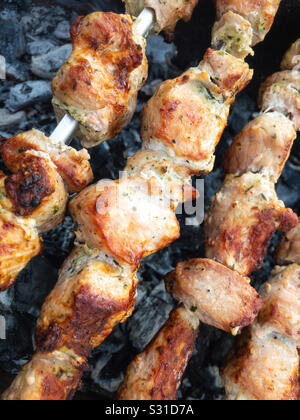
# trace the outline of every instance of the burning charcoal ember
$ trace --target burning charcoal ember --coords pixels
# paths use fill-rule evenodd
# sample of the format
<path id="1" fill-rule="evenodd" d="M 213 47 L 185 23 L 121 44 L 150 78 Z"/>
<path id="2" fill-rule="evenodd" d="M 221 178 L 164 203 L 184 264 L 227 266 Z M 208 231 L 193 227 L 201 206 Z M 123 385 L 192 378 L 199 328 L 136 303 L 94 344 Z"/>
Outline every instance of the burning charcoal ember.
<path id="1" fill-rule="evenodd" d="M 46 54 L 37 56 L 32 58 L 31 69 L 32 73 L 39 77 L 43 79 L 47 79 L 52 80 L 56 73 L 59 68 L 60 68 L 70 55 L 72 48 L 71 44 L 66 44 L 66 45 L 53 49 Z"/>
<path id="2" fill-rule="evenodd" d="M 17 85 L 11 88 L 8 100 L 6 102 L 6 106 L 10 111 L 15 112 L 23 109 L 29 106 L 39 102 L 46 102 L 51 100 L 52 95 L 51 86 L 51 82 L 41 81 L 29 81 Z"/>

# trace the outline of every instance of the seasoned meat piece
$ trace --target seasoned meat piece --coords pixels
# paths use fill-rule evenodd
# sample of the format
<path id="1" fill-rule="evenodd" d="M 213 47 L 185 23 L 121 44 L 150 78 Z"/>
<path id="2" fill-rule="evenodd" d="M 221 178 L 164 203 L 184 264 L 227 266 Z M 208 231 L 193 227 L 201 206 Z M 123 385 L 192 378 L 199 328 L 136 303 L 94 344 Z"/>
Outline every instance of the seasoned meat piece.
<path id="1" fill-rule="evenodd" d="M 70 210 L 75 221 L 78 225 L 77 234 L 79 242 L 86 242 L 91 246 L 101 248 L 116 257 L 130 264 L 138 264 L 141 259 L 167 246 L 179 237 L 180 233 L 179 223 L 168 202 L 165 203 L 160 184 L 154 178 L 148 181 L 137 177 L 135 178 L 125 178 L 118 181 L 91 186 L 75 197 L 70 204 Z"/>
<path id="2" fill-rule="evenodd" d="M 298 41 L 295 41 L 285 55 L 282 61 L 281 66 L 282 70 L 291 70 L 297 68 L 299 71 L 300 59 L 300 39 L 296 40 Z"/>
<path id="3" fill-rule="evenodd" d="M 47 299 L 42 309 L 35 337 L 37 352 L 13 382 L 10 388 L 2 395 L 2 399 L 11 400 L 59 400 L 71 398 L 78 387 L 82 374 L 87 367 L 87 358 L 93 348 L 99 346 L 110 333 L 116 324 L 123 322 L 131 315 L 135 301 L 137 282 L 135 274 L 136 268 L 121 264 L 103 253 L 86 247 L 76 247 L 63 265 L 57 285 Z"/>
<path id="4" fill-rule="evenodd" d="M 135 274 L 136 268 L 124 264 L 122 266 L 111 258 L 96 250 L 92 250 L 85 247 L 79 247 L 74 249 L 72 253 L 63 266 L 56 286 L 46 300 L 42 309 L 36 332 L 36 344 L 39 351 L 46 352 L 68 348 L 72 350 L 81 357 L 87 357 L 93 347 L 100 345 L 116 324 L 124 321 L 132 312 L 136 294 L 137 280 Z"/>
<path id="5" fill-rule="evenodd" d="M 243 17 L 250 22 L 253 30 L 253 35 L 252 46 L 264 40 L 265 37 L 270 30 L 280 4 L 281 0 L 243 0 L 245 1 L 237 0 L 214 0 L 216 4 L 218 18 L 220 18 L 226 13 L 230 11 L 235 13 Z"/>
<path id="6" fill-rule="evenodd" d="M 167 153 L 174 162 L 189 167 L 192 173 L 208 172 L 212 170 L 214 162 L 214 152 L 226 125 L 230 106 L 233 101 L 234 95 L 248 83 L 252 75 L 247 64 L 224 53 L 209 50 L 198 68 L 192 68 L 176 79 L 163 82 L 155 94 L 148 102 L 142 114 L 141 134 L 144 148 Z M 215 84 L 212 80 L 218 80 Z"/>
<path id="7" fill-rule="evenodd" d="M 266 174 L 272 182 L 276 183 L 281 174 L 286 162 L 290 155 L 291 148 L 296 137 L 296 132 L 290 120 L 278 112 L 270 112 L 262 114 L 248 124 L 234 139 L 226 154 L 224 161 L 224 169 L 227 174 L 232 174 L 241 175 L 247 172 Z"/>
<path id="8" fill-rule="evenodd" d="M 25 151 L 39 151 L 49 155 L 51 159 L 56 166 L 58 172 L 64 180 L 70 193 L 78 192 L 89 184 L 93 179 L 93 175 L 91 167 L 89 163 L 89 154 L 85 149 L 78 151 L 63 144 L 59 145 L 53 142 L 51 138 L 46 137 L 42 132 L 34 129 L 34 130 L 19 134 L 12 138 L 5 140 L 2 144 L 0 151 L 3 160 L 8 169 L 15 173 L 19 171 L 22 164 L 22 157 Z"/>
<path id="9" fill-rule="evenodd" d="M 214 261 L 206 259 L 195 259 L 177 264 L 176 270 L 168 275 L 166 279 L 166 286 L 169 293 L 177 300 L 183 303 L 187 310 L 193 312 L 198 317 L 200 321 L 236 335 L 240 329 L 252 323 L 262 305 L 262 301 L 256 291 L 250 285 L 250 279 L 239 275 L 235 272 Z"/>
<path id="10" fill-rule="evenodd" d="M 146 7 L 153 9 L 155 12 L 156 22 L 152 29 L 153 33 L 157 34 L 163 31 L 167 34 L 169 39 L 171 39 L 177 23 L 181 18 L 187 23 L 190 19 L 194 9 L 198 2 L 198 0 L 163 0 L 165 1 L 157 0 L 122 0 L 126 5 L 126 9 L 127 13 L 133 16 L 138 16 L 142 11 Z"/>
<path id="11" fill-rule="evenodd" d="M 298 353 L 295 343 L 286 337 L 278 333 L 273 331 L 272 326 L 267 324 L 262 326 L 257 323 L 245 330 L 243 334 L 228 359 L 222 373 L 227 395 L 227 399 L 232 400 L 297 400 L 299 390 L 298 385 L 299 363 Z"/>
<path id="12" fill-rule="evenodd" d="M 297 400 L 299 396 L 299 359 L 298 352 L 300 345 L 300 265 L 292 264 L 286 267 L 276 267 L 271 274 L 270 280 L 262 286 L 260 292 L 264 300 L 262 309 L 256 322 L 239 340 L 230 354 L 223 370 L 223 377 L 228 399 L 284 400 Z M 285 249 L 292 249 L 297 240 L 297 229 L 284 242 Z M 290 246 L 286 243 L 291 240 Z M 284 257 L 289 254 L 284 252 Z"/>
<path id="13" fill-rule="evenodd" d="M 19 272 L 24 269 L 28 262 L 34 257 L 40 253 L 42 249 L 42 245 L 35 227 L 34 222 L 16 216 L 6 210 L 0 205 L 0 292 L 5 290 L 13 284 Z"/>
<path id="14" fill-rule="evenodd" d="M 67 191 L 64 183 L 56 168 L 47 155 L 40 152 L 31 151 L 24 153 L 18 157 L 20 164 L 15 164 L 19 171 L 2 181 L 2 190 L 6 199 L 2 201 L 2 205 L 17 216 L 28 217 L 35 221 L 36 229 L 41 233 L 47 232 L 61 223 L 64 217 L 66 209 L 68 197 Z"/>
<path id="15" fill-rule="evenodd" d="M 278 200 L 273 183 L 269 181 L 268 177 L 260 174 L 247 173 L 241 176 L 227 175 L 222 188 L 212 200 L 212 205 L 206 217 L 205 233 L 207 246 L 206 251 L 206 257 L 216 260 L 228 267 L 233 269 L 242 275 L 247 275 L 261 266 L 271 235 L 277 230 L 288 231 L 298 225 L 298 218 L 290 209 L 286 209 L 283 202 Z"/>
<path id="16" fill-rule="evenodd" d="M 286 264 L 295 263 L 300 265 L 300 223 L 296 228 L 288 232 L 283 239 L 279 247 L 277 257 L 278 263 L 282 265 Z"/>
<path id="17" fill-rule="evenodd" d="M 253 76 L 253 70 L 250 70 L 248 64 L 223 51 L 219 51 L 209 48 L 206 52 L 203 59 L 200 63 L 198 67 L 201 70 L 208 73 L 211 80 L 214 83 L 222 90 L 223 97 L 228 100 L 231 105 L 235 101 L 235 96 L 245 88 L 251 80 Z"/>
<path id="18" fill-rule="evenodd" d="M 68 196 L 64 183 L 53 164 L 47 155 L 45 156 L 40 152 L 31 151 L 19 154 L 20 164 L 16 165 L 18 172 L 8 176 L 0 173 L 0 266 L 0 291 L 4 290 L 13 284 L 18 274 L 27 264 L 31 259 L 40 253 L 42 246 L 38 234 L 49 231 L 62 222 L 66 208 Z"/>
<path id="19" fill-rule="evenodd" d="M 222 50 L 238 58 L 243 59 L 250 54 L 254 56 L 254 52 L 251 47 L 253 36 L 253 31 L 250 23 L 240 15 L 229 11 L 222 16 L 220 20 L 215 23 L 212 33 L 212 44 L 213 48 Z"/>
<path id="20" fill-rule="evenodd" d="M 136 153 L 135 155 L 128 159 L 125 170 L 125 174 L 130 177 L 141 176 L 143 179 L 148 180 L 153 178 L 160 183 L 165 197 L 169 200 L 171 207 L 175 209 L 179 203 L 184 203 L 198 197 L 198 192 L 191 186 L 191 178 L 188 169 L 185 167 L 172 162 L 165 153 L 148 150 L 143 150 Z"/>
<path id="21" fill-rule="evenodd" d="M 189 311 L 183 308 L 178 308 L 171 312 L 169 319 L 143 352 L 136 357 L 129 366 L 123 383 L 119 390 L 117 399 L 122 400 L 175 400 L 178 388 L 181 384 L 181 380 L 188 362 L 193 354 L 194 343 L 197 336 L 199 322 L 195 316 Z"/>
<path id="22" fill-rule="evenodd" d="M 296 264 L 292 264 L 287 267 L 276 267 L 272 273 L 270 280 L 262 288 L 261 295 L 264 300 L 263 308 L 259 316 L 260 322 L 272 324 L 274 330 L 290 338 L 296 342 L 298 347 L 300 348 L 300 266 Z"/>
<path id="23" fill-rule="evenodd" d="M 131 119 L 135 110 L 138 91 L 146 81 L 148 68 L 145 52 L 145 39 L 137 33 L 129 16 L 110 13 L 96 12 L 84 18 L 78 17 L 71 28 L 71 35 L 73 46 L 73 51 L 70 57 L 58 72 L 52 83 L 54 97 L 53 105 L 59 121 L 67 111 L 81 125 L 77 135 L 81 138 L 83 146 L 93 147 L 108 139 L 113 138 Z"/>
<path id="24" fill-rule="evenodd" d="M 269 77 L 262 85 L 260 89 L 259 100 L 259 106 L 262 111 L 278 111 L 287 116 L 294 124 L 296 130 L 300 130 L 300 72 L 296 71 L 284 71 L 282 72 L 276 73 Z"/>
<path id="25" fill-rule="evenodd" d="M 1 399 L 14 401 L 23 400 L 31 401 L 34 400 L 66 400 L 72 398 L 76 390 L 82 374 L 86 367 L 86 362 L 84 358 L 79 358 L 73 351 L 64 348 L 62 351 L 55 351 L 47 353 L 37 352 L 29 363 L 24 366 L 9 388 L 2 394 Z"/>

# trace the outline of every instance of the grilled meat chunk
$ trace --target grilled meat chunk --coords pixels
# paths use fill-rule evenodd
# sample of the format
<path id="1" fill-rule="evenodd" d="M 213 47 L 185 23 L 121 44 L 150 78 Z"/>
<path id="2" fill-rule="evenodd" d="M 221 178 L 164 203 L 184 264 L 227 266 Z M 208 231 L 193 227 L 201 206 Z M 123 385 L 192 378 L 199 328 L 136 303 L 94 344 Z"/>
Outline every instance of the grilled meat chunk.
<path id="1" fill-rule="evenodd" d="M 37 352 L 29 363 L 24 366 L 17 377 L 13 382 L 10 387 L 1 397 L 2 400 L 22 401 L 43 400 L 66 400 L 72 398 L 77 388 L 83 372 L 86 368 L 86 363 L 84 358 L 80 358 L 73 352 L 66 348 L 61 351 L 55 351 L 47 353 Z"/>
<path id="2" fill-rule="evenodd" d="M 299 363 L 297 348 L 294 342 L 286 337 L 274 331 L 271 326 L 267 324 L 263 326 L 258 323 L 254 323 L 248 330 L 244 330 L 243 334 L 230 355 L 222 371 L 222 376 L 225 386 L 228 400 L 297 400 L 298 396 L 298 385 Z"/>
<path id="3" fill-rule="evenodd" d="M 290 155 L 291 148 L 296 137 L 296 132 L 291 121 L 279 112 L 269 112 L 260 115 L 248 124 L 245 127 L 234 139 L 226 154 L 224 161 L 224 169 L 227 174 L 241 175 L 248 172 L 266 174 L 272 182 L 276 183 L 281 175 L 283 169 Z"/>
<path id="4" fill-rule="evenodd" d="M 144 148 L 167 153 L 172 160 L 190 168 L 191 173 L 208 172 L 212 170 L 214 162 L 214 152 L 226 125 L 230 106 L 236 94 L 245 87 L 253 75 L 247 64 L 225 53 L 212 50 L 208 50 L 203 60 L 197 68 L 192 68 L 176 79 L 163 82 L 155 94 L 148 102 L 142 114 L 141 134 Z"/>
<path id="5" fill-rule="evenodd" d="M 212 32 L 212 44 L 213 48 L 222 50 L 238 58 L 243 59 L 250 54 L 254 56 L 254 52 L 251 47 L 253 36 L 253 31 L 250 23 L 246 19 L 239 15 L 230 11 L 222 16 L 220 20 L 215 23 Z"/>
<path id="6" fill-rule="evenodd" d="M 247 0 L 243 1 L 239 0 L 215 0 L 217 11 L 217 15 L 219 19 L 228 12 L 233 12 L 245 18 L 252 26 L 253 32 L 252 47 L 263 40 L 271 28 L 278 9 L 281 2 L 281 0 Z"/>
<path id="7" fill-rule="evenodd" d="M 268 323 L 273 325 L 274 330 L 292 339 L 300 349 L 300 266 L 296 264 L 292 264 L 286 267 L 276 267 L 273 271 L 269 282 L 264 285 L 261 290 L 261 295 L 264 300 L 263 308 L 259 315 L 260 322 L 264 323 Z"/>
<path id="8" fill-rule="evenodd" d="M 21 156 L 19 156 L 20 164 L 16 165 L 18 172 L 8 176 L 2 182 L 3 187 L 2 191 L 6 199 L 2 201 L 2 206 L 16 215 L 23 217 L 29 217 L 35 221 L 36 229 L 41 233 L 47 232 L 61 223 L 64 217 L 66 209 L 68 197 L 67 191 L 64 183 L 51 160 L 45 155 L 33 151 L 31 152 L 26 152 Z"/>
<path id="9" fill-rule="evenodd" d="M 259 106 L 262 111 L 277 111 L 288 117 L 293 123 L 296 130 L 300 130 L 300 72 L 287 70 L 275 74 L 269 77 L 262 85 L 260 89 L 259 102 Z"/>
<path id="10" fill-rule="evenodd" d="M 227 175 L 221 190 L 212 199 L 212 203 L 206 217 L 205 233 L 206 239 L 206 257 L 216 260 L 228 267 L 233 269 L 242 275 L 246 275 L 260 268 L 267 250 L 268 243 L 273 233 L 277 230 L 288 231 L 298 225 L 298 217 L 290 209 L 286 209 L 283 202 L 278 200 L 273 183 L 269 181 L 267 176 L 248 172 L 241 176 Z"/>
<path id="11" fill-rule="evenodd" d="M 296 40 L 298 41 L 295 41 L 285 55 L 282 61 L 281 66 L 282 70 L 289 70 L 298 69 L 299 71 L 300 59 L 300 39 Z"/>
<path id="12" fill-rule="evenodd" d="M 191 312 L 183 308 L 178 308 L 171 312 L 169 319 L 143 352 L 136 357 L 129 366 L 124 381 L 119 390 L 117 399 L 121 400 L 175 400 L 185 368 L 193 353 L 194 344 L 197 336 L 199 321 Z"/>
<path id="13" fill-rule="evenodd" d="M 22 164 L 22 157 L 25 151 L 30 151 L 43 152 L 49 156 L 56 167 L 58 172 L 65 182 L 70 193 L 78 192 L 92 182 L 93 178 L 92 170 L 89 161 L 89 154 L 85 149 L 78 151 L 63 144 L 58 145 L 40 131 L 34 130 L 19 134 L 12 138 L 6 140 L 1 144 L 0 152 L 4 162 L 8 169 L 14 173 L 18 172 Z"/>
<path id="14" fill-rule="evenodd" d="M 278 263 L 282 265 L 295 263 L 300 265 L 300 223 L 296 228 L 288 232 L 283 239 L 279 247 L 277 257 Z"/>
<path id="15" fill-rule="evenodd" d="M 58 72 L 53 81 L 53 105 L 59 121 L 67 111 L 81 125 L 78 133 L 83 145 L 87 147 L 93 147 L 108 139 L 113 138 L 131 119 L 135 110 L 138 91 L 146 81 L 148 68 L 145 52 L 145 39 L 137 33 L 129 16 L 110 13 L 96 12 L 84 18 L 78 17 L 71 28 L 71 35 L 73 46 L 73 51 L 70 57 Z"/>
<path id="16" fill-rule="evenodd" d="M 252 323 L 262 305 L 262 302 L 255 289 L 250 286 L 250 279 L 242 276 L 218 263 L 214 261 L 206 259 L 195 259 L 177 264 L 175 271 L 170 273 L 166 279 L 166 287 L 168 291 L 175 299 L 184 304 L 185 308 L 193 313 L 200 321 L 236 335 L 240 329 Z"/>
<path id="17" fill-rule="evenodd" d="M 300 344 L 300 267 L 297 263 L 284 267 L 275 267 L 268 282 L 262 286 L 260 292 L 264 300 L 262 309 L 256 322 L 247 330 L 236 344 L 223 368 L 223 377 L 228 399 L 275 400 L 297 400 L 299 396 L 299 359 L 298 352 Z M 291 259 L 290 255 L 295 257 L 297 253 L 297 243 L 299 236 L 299 228 L 287 236 L 283 242 L 284 249 L 281 255 L 281 261 L 286 263 Z M 295 259 L 300 258 L 300 251 Z M 291 254 L 286 250 L 294 250 Z"/>
<path id="18" fill-rule="evenodd" d="M 153 33 L 157 34 L 163 31 L 166 33 L 168 39 L 171 39 L 177 23 L 181 19 L 188 23 L 192 15 L 194 8 L 198 4 L 198 0 L 163 0 L 165 1 L 157 0 L 122 0 L 126 6 L 126 12 L 132 16 L 138 16 L 142 11 L 146 7 L 153 9 L 155 13 L 156 22 L 152 29 Z"/>
<path id="19" fill-rule="evenodd" d="M 13 284 L 18 274 L 32 258 L 39 254 L 42 248 L 42 244 L 39 238 L 39 233 L 47 232 L 62 222 L 66 210 L 68 195 L 63 181 L 49 157 L 40 152 L 30 151 L 32 152 L 24 152 L 18 156 L 19 162 L 15 166 L 19 171 L 6 177 L 2 172 L 0 176 L 0 223 L 1 227 L 0 240 L 0 291 L 4 290 Z"/>
<path id="20" fill-rule="evenodd" d="M 37 348 L 43 352 L 58 350 L 66 347 L 72 350 L 81 357 L 87 357 L 92 349 L 101 343 L 111 331 L 116 324 L 122 322 L 131 314 L 135 300 L 137 281 L 135 274 L 137 268 L 126 265 L 121 266 L 110 257 L 94 249 L 89 249 L 85 247 L 79 247 L 74 249 L 62 268 L 57 285 L 48 297 L 43 306 L 37 326 L 35 338 Z"/>
<path id="21" fill-rule="evenodd" d="M 115 257 L 131 264 L 139 264 L 141 259 L 167 246 L 179 237 L 180 233 L 179 223 L 168 202 L 164 202 L 160 184 L 154 179 L 149 181 L 137 178 L 125 178 L 115 182 L 93 185 L 74 198 L 70 204 L 70 210 L 74 219 L 78 226 L 77 237 L 80 242 L 87 242 L 89 246 L 101 248 Z"/>
<path id="22" fill-rule="evenodd" d="M 42 249 L 42 245 L 35 227 L 34 222 L 26 219 L 20 218 L 9 212 L 0 205 L 0 292 L 4 291 L 14 283 L 19 272 L 24 269 L 28 262 L 34 257 L 40 253 Z"/>
<path id="23" fill-rule="evenodd" d="M 126 320 L 132 313 L 136 295 L 137 279 L 135 273 L 137 269 L 116 261 L 98 250 L 77 246 L 63 265 L 57 285 L 47 299 L 42 309 L 35 336 L 37 352 L 13 382 L 10 388 L 3 394 L 2 399 L 25 400 L 58 400 L 71 398 L 79 385 L 81 377 L 87 366 L 87 358 L 94 347 L 99 346 L 111 332 L 115 325 Z"/>

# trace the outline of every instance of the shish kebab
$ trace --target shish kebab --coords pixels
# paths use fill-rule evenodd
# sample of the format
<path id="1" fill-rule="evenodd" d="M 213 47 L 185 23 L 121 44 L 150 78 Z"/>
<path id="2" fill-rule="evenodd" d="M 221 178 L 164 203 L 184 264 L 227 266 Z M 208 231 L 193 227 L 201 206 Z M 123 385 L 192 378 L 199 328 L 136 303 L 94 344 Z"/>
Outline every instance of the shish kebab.
<path id="1" fill-rule="evenodd" d="M 277 260 L 280 265 L 273 270 L 269 282 L 262 286 L 261 293 L 264 299 L 264 304 L 258 318 L 253 325 L 243 333 L 228 358 L 222 370 L 222 375 L 228 400 L 297 400 L 299 396 L 299 359 L 297 349 L 300 345 L 300 224 L 295 229 L 286 234 L 279 248 Z M 228 172 L 229 164 L 235 162 L 240 171 L 246 172 L 258 170 L 260 166 L 266 169 L 262 170 L 272 182 L 276 182 L 282 171 L 296 136 L 294 132 L 283 126 L 278 115 L 277 125 L 281 125 L 281 130 L 274 130 L 271 125 L 264 124 L 264 120 L 259 120 L 255 123 L 250 123 L 246 132 L 250 141 L 255 131 L 259 141 L 255 150 L 250 144 L 246 146 L 243 141 L 239 144 L 234 142 L 226 157 L 230 159 L 226 167 Z M 293 122 L 293 129 L 300 130 L 300 38 L 292 46 L 285 56 L 281 65 L 282 71 L 268 78 L 262 87 L 260 97 L 260 106 L 265 112 L 266 121 L 274 113 L 280 112 Z M 262 155 L 263 145 L 268 151 L 268 155 Z M 262 133 L 263 128 L 268 129 L 269 137 Z M 241 151 L 238 159 L 237 146 Z"/>
<path id="2" fill-rule="evenodd" d="M 239 180 L 242 193 L 239 199 L 231 201 L 237 197 L 228 191 L 227 201 L 229 212 L 225 214 L 221 225 L 225 231 L 222 238 L 231 238 L 228 222 L 235 228 L 241 215 L 228 217 L 228 213 L 240 206 L 246 215 L 249 224 L 242 220 L 243 229 L 237 229 L 240 239 L 239 254 L 244 260 L 235 266 L 247 268 L 247 274 L 260 267 L 266 250 L 267 243 L 276 226 L 272 217 L 261 217 L 267 209 L 256 205 L 258 195 L 267 193 L 260 187 L 269 188 L 273 192 L 263 197 L 264 201 L 273 196 L 273 204 L 269 202 L 269 210 L 279 211 L 282 219 L 283 204 L 274 199 L 274 187 L 270 188 L 270 183 L 277 181 L 289 156 L 293 142 L 299 129 L 300 95 L 300 75 L 298 70 L 300 62 L 300 39 L 291 46 L 282 63 L 283 71 L 268 78 L 261 88 L 261 98 L 266 98 L 267 102 L 260 101 L 263 113 L 244 128 L 234 140 L 225 159 L 225 166 L 235 172 L 234 179 Z M 165 325 L 143 352 L 136 357 L 129 366 L 123 383 L 119 390 L 118 399 L 128 400 L 175 399 L 187 364 L 193 352 L 199 320 L 227 331 L 236 324 L 228 323 L 234 310 L 242 317 L 239 303 L 249 304 L 245 283 L 250 287 L 250 281 L 243 272 L 234 271 L 216 261 L 208 259 L 197 259 L 178 264 L 175 271 L 166 277 L 166 287 L 170 294 L 185 305 L 174 310 Z M 297 348 L 300 338 L 299 266 L 294 264 L 286 269 L 275 268 L 271 282 L 261 289 L 265 301 L 258 320 L 244 332 L 223 373 L 228 398 L 274 399 L 297 399 L 299 366 Z M 300 263 L 300 226 L 289 232 L 280 249 L 279 263 Z M 248 185 L 242 178 L 242 173 L 263 174 L 266 178 L 264 183 L 257 183 L 258 193 L 254 195 L 254 205 Z M 286 213 L 289 228 L 297 223 L 297 216 Z M 248 231 L 253 232 L 256 251 L 252 252 Z M 224 194 L 214 206 L 219 207 L 224 199 Z M 215 229 L 219 229 L 219 218 L 215 217 Z M 213 231 L 206 226 L 207 238 Z M 246 206 L 243 199 L 248 192 Z M 272 106 L 269 106 L 272 94 Z M 235 334 L 241 331 L 237 327 Z M 261 321 L 267 325 L 261 326 Z"/>
<path id="3" fill-rule="evenodd" d="M 77 225 L 77 240 L 75 248 L 63 266 L 57 284 L 43 306 L 37 328 L 35 340 L 37 350 L 31 361 L 23 368 L 8 390 L 3 394 L 2 399 L 62 399 L 71 398 L 79 385 L 81 377 L 87 366 L 87 359 L 92 349 L 102 343 L 117 323 L 124 322 L 133 310 L 137 285 L 136 272 L 142 258 L 163 248 L 179 237 L 180 230 L 174 211 L 178 204 L 195 196 L 195 192 L 190 183 L 191 175 L 200 171 L 210 172 L 214 159 L 212 155 L 224 129 L 230 106 L 235 96 L 250 80 L 252 73 L 246 63 L 224 51 L 209 49 L 198 67 L 188 71 L 173 81 L 167 81 L 163 85 L 182 93 L 181 99 L 173 102 L 166 97 L 165 106 L 169 116 L 165 121 L 165 129 L 170 122 L 174 126 L 173 112 L 180 106 L 183 117 L 177 139 L 181 136 L 183 141 L 172 142 L 172 148 L 165 147 L 164 129 L 151 140 L 143 137 L 145 148 L 128 160 L 124 177 L 116 181 L 102 181 L 87 188 L 70 201 L 70 210 Z M 181 146 L 183 142 L 189 147 L 191 124 L 203 142 L 194 142 L 195 159 L 182 158 Z M 251 322 L 257 310 L 253 303 L 248 317 L 244 319 L 244 325 Z M 143 117 L 145 123 L 154 109 L 147 104 Z M 254 4 L 255 11 L 264 14 L 266 6 Z M 252 32 L 243 48 L 249 50 L 252 40 Z M 254 290 L 250 297 L 257 303 L 257 295 Z M 163 99 L 160 88 L 154 97 Z M 236 20 L 250 24 L 238 14 Z M 277 8 L 268 19 L 273 21 Z M 189 135 L 184 137 L 185 130 Z"/>
<path id="4" fill-rule="evenodd" d="M 125 1 L 127 12 L 133 16 L 137 16 L 134 23 L 129 15 L 120 15 L 113 13 L 94 13 L 85 17 L 77 17 L 71 29 L 71 34 L 73 49 L 71 56 L 57 73 L 52 85 L 54 95 L 53 100 L 54 109 L 59 123 L 51 136 L 54 141 L 68 143 L 75 134 L 80 138 L 84 147 L 92 147 L 112 138 L 122 130 L 130 121 L 135 111 L 138 92 L 147 80 L 148 68 L 145 52 L 146 44 L 145 37 L 152 32 L 157 34 L 164 30 L 173 31 L 179 19 L 189 20 L 199 0 L 167 0 L 163 2 L 156 0 L 147 0 L 138 9 L 138 15 L 134 14 L 137 10 L 136 4 L 141 5 L 140 1 Z"/>
<path id="5" fill-rule="evenodd" d="M 40 253 L 42 244 L 39 234 L 49 231 L 62 222 L 67 205 L 68 193 L 78 192 L 93 181 L 93 174 L 88 161 L 89 156 L 86 150 L 78 152 L 74 149 L 66 146 L 65 142 L 74 135 L 78 123 L 67 115 L 49 139 L 42 132 L 35 130 L 20 134 L 3 142 L 0 152 L 4 162 L 13 175 L 6 177 L 1 172 L 0 234 L 1 244 L 0 271 L 0 292 L 13 284 L 17 275 L 33 257 Z M 130 120 L 135 109 L 137 93 L 147 77 L 147 64 L 144 35 L 148 33 L 155 19 L 153 9 L 144 9 L 134 24 L 129 16 L 106 13 L 95 13 L 75 21 L 71 29 L 73 48 L 72 54 L 53 81 L 53 104 L 57 114 L 61 115 L 63 107 L 68 106 L 68 110 L 82 123 L 81 130 L 90 139 L 91 131 L 84 123 L 93 119 L 97 141 L 112 137 Z M 187 5 L 180 1 L 175 4 L 182 3 L 181 8 L 175 10 L 171 8 L 162 21 L 156 25 L 156 32 L 162 30 L 165 25 L 175 24 L 181 16 L 188 18 L 192 12 L 191 4 Z M 169 5 L 175 1 L 164 2 Z M 79 107 L 84 106 L 85 111 Z"/>
<path id="6" fill-rule="evenodd" d="M 280 265 L 275 267 L 268 282 L 262 286 L 261 293 L 264 299 L 264 304 L 258 318 L 253 325 L 243 331 L 221 370 L 223 380 L 228 400 L 298 400 L 300 396 L 299 369 L 300 327 L 300 224 L 295 229 L 287 234 L 280 246 L 277 260 Z"/>

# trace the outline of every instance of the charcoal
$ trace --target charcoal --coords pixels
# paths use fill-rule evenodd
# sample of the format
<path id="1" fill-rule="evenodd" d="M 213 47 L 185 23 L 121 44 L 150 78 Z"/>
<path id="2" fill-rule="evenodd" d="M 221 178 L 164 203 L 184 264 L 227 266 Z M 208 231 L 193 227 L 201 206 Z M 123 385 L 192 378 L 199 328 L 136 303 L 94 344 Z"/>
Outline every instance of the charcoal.
<path id="1" fill-rule="evenodd" d="M 160 329 L 168 318 L 169 314 L 173 308 L 170 297 L 165 290 L 164 284 L 163 282 L 154 288 L 152 292 L 141 300 L 137 306 L 137 309 L 133 315 L 128 321 L 129 337 L 133 345 L 138 351 L 142 351 Z M 151 329 L 149 329 L 149 325 L 151 325 Z"/>
<path id="2" fill-rule="evenodd" d="M 0 25 L 1 29 L 0 34 L 0 49 L 1 55 L 3 55 L 9 63 L 13 63 L 15 59 L 21 57 L 25 52 L 26 47 L 22 25 L 12 16 L 11 18 L 0 17 Z"/>
<path id="3" fill-rule="evenodd" d="M 51 82 L 41 81 L 29 81 L 17 85 L 11 88 L 9 97 L 6 102 L 6 106 L 10 111 L 15 112 L 24 109 L 30 105 L 34 104 L 38 102 L 46 102 L 50 100 L 52 96 L 51 86 Z"/>
<path id="4" fill-rule="evenodd" d="M 57 26 L 54 32 L 54 36 L 58 39 L 61 40 L 66 41 L 70 39 L 70 24 L 68 21 L 64 20 L 65 21 L 61 21 Z"/>
<path id="5" fill-rule="evenodd" d="M 29 66 L 27 63 L 25 64 L 19 61 L 15 60 L 13 64 L 7 63 L 6 68 L 6 78 L 14 80 L 16 82 L 25 82 L 29 77 Z"/>
<path id="6" fill-rule="evenodd" d="M 66 44 L 66 45 L 56 48 L 52 50 L 46 54 L 35 57 L 32 58 L 31 69 L 32 73 L 41 78 L 44 79 L 52 80 L 56 73 L 59 68 L 60 68 L 70 55 L 72 50 L 72 44 Z"/>
<path id="7" fill-rule="evenodd" d="M 26 112 L 22 111 L 16 113 L 12 113 L 8 111 L 8 110 L 4 108 L 5 109 L 0 109 L 0 130 L 11 127 L 15 126 L 20 123 L 26 119 Z"/>
<path id="8" fill-rule="evenodd" d="M 51 41 L 46 39 L 38 39 L 36 40 L 28 43 L 27 46 L 27 53 L 33 56 L 38 56 L 46 54 L 52 50 L 57 46 L 51 39 Z"/>

